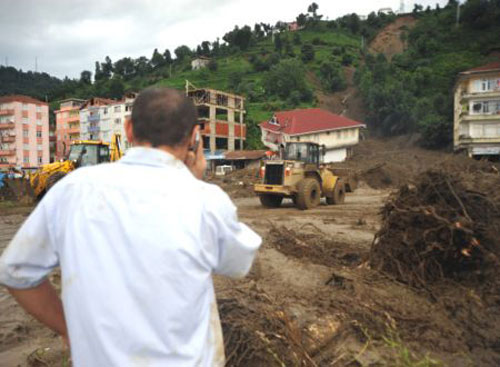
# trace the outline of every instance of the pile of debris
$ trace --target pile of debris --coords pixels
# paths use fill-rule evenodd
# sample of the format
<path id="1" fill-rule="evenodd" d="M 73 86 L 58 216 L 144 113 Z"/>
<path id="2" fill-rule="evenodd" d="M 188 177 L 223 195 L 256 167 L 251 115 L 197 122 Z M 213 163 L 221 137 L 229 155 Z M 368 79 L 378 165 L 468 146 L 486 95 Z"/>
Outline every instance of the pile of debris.
<path id="1" fill-rule="evenodd" d="M 268 366 L 317 366 L 304 347 L 303 332 L 292 319 L 271 297 L 261 290 L 254 289 L 247 289 L 245 297 L 218 298 L 218 305 L 225 344 L 226 366 L 243 366 L 247 367 Z"/>
<path id="2" fill-rule="evenodd" d="M 254 184 L 259 182 L 258 169 L 247 169 L 249 168 L 232 171 L 223 176 L 214 176 L 207 179 L 207 181 L 218 185 L 234 199 L 237 198 L 255 197 L 255 194 L 253 190 Z"/>
<path id="3" fill-rule="evenodd" d="M 478 284 L 499 274 L 500 242 L 498 235 L 500 228 L 500 207 L 497 200 L 488 196 L 485 192 L 494 192 L 489 190 L 481 192 L 475 187 L 467 187 L 470 180 L 457 174 L 451 174 L 431 170 L 420 175 L 415 185 L 405 185 L 389 199 L 382 211 L 383 221 L 382 227 L 376 235 L 371 249 L 370 258 L 371 266 L 413 286 L 422 287 L 441 279 L 451 279 L 461 281 L 468 280 Z M 483 189 L 487 189 L 487 181 L 492 188 L 498 187 L 499 179 L 497 175 L 490 177 L 483 176 Z"/>

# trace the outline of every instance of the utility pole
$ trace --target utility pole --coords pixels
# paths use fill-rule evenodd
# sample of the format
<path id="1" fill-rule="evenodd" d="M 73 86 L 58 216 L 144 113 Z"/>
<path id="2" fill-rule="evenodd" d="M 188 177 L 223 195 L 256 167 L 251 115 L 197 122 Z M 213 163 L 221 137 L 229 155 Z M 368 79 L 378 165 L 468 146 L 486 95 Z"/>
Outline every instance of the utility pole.
<path id="1" fill-rule="evenodd" d="M 460 15 L 460 3 L 461 2 L 457 1 L 457 5 L 456 20 L 456 25 L 457 29 L 459 27 Z"/>

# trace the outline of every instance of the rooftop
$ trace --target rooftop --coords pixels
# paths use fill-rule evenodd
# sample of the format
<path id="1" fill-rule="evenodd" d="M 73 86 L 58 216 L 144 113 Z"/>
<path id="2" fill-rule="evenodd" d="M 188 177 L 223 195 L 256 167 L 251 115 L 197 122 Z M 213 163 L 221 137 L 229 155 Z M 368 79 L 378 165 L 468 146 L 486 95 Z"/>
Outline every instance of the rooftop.
<path id="1" fill-rule="evenodd" d="M 271 120 L 262 122 L 260 126 L 265 129 L 273 131 L 277 131 L 285 133 L 289 135 L 301 135 L 309 133 L 344 129 L 358 127 L 366 127 L 363 123 L 341 116 L 319 108 L 313 108 L 309 109 L 299 109 L 287 111 L 276 112 Z"/>
<path id="2" fill-rule="evenodd" d="M 0 103 L 18 102 L 35 104 L 40 105 L 48 105 L 48 103 L 44 102 L 28 96 L 20 95 L 7 95 L 9 96 L 4 96 L 0 97 Z"/>
<path id="3" fill-rule="evenodd" d="M 483 72 L 496 71 L 500 71 L 500 59 L 499 61 L 491 62 L 485 65 L 470 69 L 466 71 L 459 73 L 462 74 L 466 74 Z"/>

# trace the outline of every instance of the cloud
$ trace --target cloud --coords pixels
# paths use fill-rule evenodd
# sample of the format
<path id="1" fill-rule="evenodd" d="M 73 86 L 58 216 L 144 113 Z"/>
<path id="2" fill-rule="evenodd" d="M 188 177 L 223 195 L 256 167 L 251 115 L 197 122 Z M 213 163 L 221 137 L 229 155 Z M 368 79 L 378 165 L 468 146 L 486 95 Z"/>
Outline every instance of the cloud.
<path id="1" fill-rule="evenodd" d="M 94 61 L 103 61 L 107 54 L 114 60 L 127 56 L 135 58 L 141 56 L 151 57 L 154 47 L 162 51 L 168 48 L 172 51 L 179 45 L 185 44 L 192 48 L 205 40 L 213 41 L 237 25 L 252 24 L 258 22 L 275 23 L 279 20 L 291 21 L 301 12 L 305 12 L 312 0 L 163 0 L 117 0 L 111 1 L 94 0 L 0 0 L 0 61 L 2 65 L 7 57 L 9 65 L 32 71 L 38 58 L 38 71 L 44 71 L 59 77 L 77 77 L 83 69 L 94 71 Z M 373 10 L 389 6 L 396 10 L 399 6 L 399 0 L 352 0 L 348 2 L 318 0 L 320 13 L 331 19 L 349 13 L 366 14 Z M 421 4 L 434 6 L 437 0 L 421 0 Z M 442 5 L 446 0 L 438 0 Z"/>

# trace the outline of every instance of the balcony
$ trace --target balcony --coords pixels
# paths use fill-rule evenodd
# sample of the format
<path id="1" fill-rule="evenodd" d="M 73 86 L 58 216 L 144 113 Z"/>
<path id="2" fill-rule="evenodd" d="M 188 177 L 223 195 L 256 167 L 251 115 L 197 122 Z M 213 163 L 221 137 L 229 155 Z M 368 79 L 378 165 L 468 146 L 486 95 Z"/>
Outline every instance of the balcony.
<path id="1" fill-rule="evenodd" d="M 11 129 L 15 128 L 15 126 L 14 122 L 8 122 L 4 123 L 0 123 L 0 130 L 3 129 Z"/>
<path id="2" fill-rule="evenodd" d="M 11 134 L 10 135 L 0 136 L 0 142 L 5 143 L 10 143 L 15 142 L 15 135 Z"/>
<path id="3" fill-rule="evenodd" d="M 80 128 L 78 127 L 69 127 L 67 131 L 68 134 L 79 134 L 80 132 Z"/>
<path id="4" fill-rule="evenodd" d="M 89 134 L 90 133 L 98 133 L 100 130 L 99 126 L 89 126 L 87 130 Z"/>
<path id="5" fill-rule="evenodd" d="M 461 95 L 461 99 L 464 100 L 479 98 L 481 99 L 492 98 L 496 98 L 500 97 L 500 88 L 499 90 L 495 90 L 482 92 L 472 92 L 470 93 L 466 92 Z"/>
<path id="6" fill-rule="evenodd" d="M 89 115 L 87 119 L 89 123 L 90 122 L 96 122 L 100 120 L 100 116 L 99 114 L 95 114 L 93 115 Z"/>
<path id="7" fill-rule="evenodd" d="M 465 115 L 461 116 L 462 120 L 467 121 L 500 121 L 500 113 L 491 113 L 487 114 L 481 114 Z"/>
<path id="8" fill-rule="evenodd" d="M 0 157 L 13 156 L 16 154 L 16 151 L 11 149 L 9 150 L 0 150 Z"/>
<path id="9" fill-rule="evenodd" d="M 15 111 L 12 109 L 3 109 L 5 110 L 0 110 L 0 116 L 9 116 L 14 115 Z"/>

